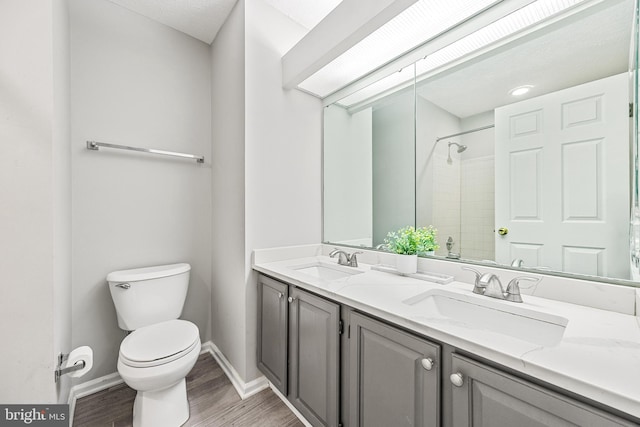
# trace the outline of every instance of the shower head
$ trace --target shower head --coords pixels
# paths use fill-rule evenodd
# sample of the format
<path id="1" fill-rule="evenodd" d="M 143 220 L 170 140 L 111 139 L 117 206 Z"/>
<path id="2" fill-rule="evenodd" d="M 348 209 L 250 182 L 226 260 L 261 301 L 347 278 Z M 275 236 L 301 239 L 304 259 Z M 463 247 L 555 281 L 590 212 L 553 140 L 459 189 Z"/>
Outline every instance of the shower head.
<path id="1" fill-rule="evenodd" d="M 458 143 L 454 142 L 449 142 L 448 145 L 450 149 L 451 145 L 455 145 L 459 148 L 457 148 L 457 153 L 461 153 L 465 151 L 467 148 L 467 146 L 466 145 L 462 145 Z"/>
<path id="2" fill-rule="evenodd" d="M 450 153 L 450 149 L 452 145 L 458 146 L 457 147 L 457 153 L 461 153 L 465 151 L 468 147 L 466 145 L 462 145 L 458 143 L 454 142 L 449 142 L 448 145 L 448 155 L 447 162 L 448 164 L 452 164 L 452 159 Z"/>

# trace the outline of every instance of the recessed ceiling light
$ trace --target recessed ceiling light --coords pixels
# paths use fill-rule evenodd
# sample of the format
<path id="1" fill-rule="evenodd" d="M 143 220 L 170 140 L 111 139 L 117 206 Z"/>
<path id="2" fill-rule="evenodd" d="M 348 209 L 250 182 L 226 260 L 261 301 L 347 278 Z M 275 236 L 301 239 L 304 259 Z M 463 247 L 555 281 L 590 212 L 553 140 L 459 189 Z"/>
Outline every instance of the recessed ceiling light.
<path id="1" fill-rule="evenodd" d="M 513 96 L 521 96 L 529 92 L 533 86 L 531 85 L 524 85 L 515 88 L 509 91 L 509 94 Z"/>

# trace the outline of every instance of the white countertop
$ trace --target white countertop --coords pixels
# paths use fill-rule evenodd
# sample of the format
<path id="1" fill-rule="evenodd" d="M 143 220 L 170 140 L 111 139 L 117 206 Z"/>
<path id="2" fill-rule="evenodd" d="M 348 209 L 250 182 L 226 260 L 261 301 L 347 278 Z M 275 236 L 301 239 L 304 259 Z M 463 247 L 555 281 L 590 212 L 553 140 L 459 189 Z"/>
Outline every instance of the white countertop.
<path id="1" fill-rule="evenodd" d="M 524 302 L 516 306 L 567 319 L 568 323 L 559 342 L 551 346 L 544 346 L 492 331 L 481 325 L 471 329 L 468 324 L 461 325 L 454 320 L 435 319 L 418 306 L 409 305 L 403 301 L 430 290 L 443 289 L 458 295 L 476 297 L 472 292 L 473 285 L 455 281 L 446 285 L 441 285 L 374 270 L 361 262 L 358 268 L 363 273 L 331 281 L 323 280 L 295 270 L 290 267 L 319 262 L 336 263 L 336 259 L 321 255 L 275 261 L 260 258 L 253 266 L 255 270 L 396 324 L 425 336 L 448 344 L 601 403 L 640 418 L 640 317 L 527 295 L 523 295 Z M 491 305 L 508 304 L 507 308 L 517 303 L 491 299 Z"/>

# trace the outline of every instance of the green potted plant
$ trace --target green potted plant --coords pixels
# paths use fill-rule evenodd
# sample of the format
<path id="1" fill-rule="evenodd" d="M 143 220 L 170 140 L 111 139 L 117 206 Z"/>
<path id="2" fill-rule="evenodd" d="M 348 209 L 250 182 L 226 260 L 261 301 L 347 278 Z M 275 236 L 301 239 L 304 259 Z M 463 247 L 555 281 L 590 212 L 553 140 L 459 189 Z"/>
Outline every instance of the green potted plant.
<path id="1" fill-rule="evenodd" d="M 416 228 L 412 226 L 408 226 L 400 229 L 394 232 L 389 232 L 384 240 L 386 248 L 391 252 L 400 255 L 397 259 L 396 269 L 402 274 L 413 274 L 417 272 L 417 259 L 418 255 L 433 254 L 435 250 L 439 248 L 437 241 L 437 230 L 431 225 L 428 227 L 422 227 Z"/>

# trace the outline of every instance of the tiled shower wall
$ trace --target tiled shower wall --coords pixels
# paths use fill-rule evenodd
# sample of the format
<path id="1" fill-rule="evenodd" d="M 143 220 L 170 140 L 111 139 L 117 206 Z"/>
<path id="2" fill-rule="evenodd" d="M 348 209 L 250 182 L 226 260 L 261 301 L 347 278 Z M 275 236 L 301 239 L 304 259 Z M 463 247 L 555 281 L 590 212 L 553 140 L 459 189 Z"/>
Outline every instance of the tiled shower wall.
<path id="1" fill-rule="evenodd" d="M 462 258 L 477 260 L 495 260 L 495 235 L 494 231 L 495 203 L 494 188 L 495 178 L 494 155 L 466 160 L 462 162 L 460 177 L 461 182 L 460 209 L 460 219 L 462 239 L 453 249 L 453 253 L 460 250 Z"/>
<path id="2" fill-rule="evenodd" d="M 438 231 L 437 239 L 440 247 L 436 252 L 437 255 L 446 256 L 448 252 L 446 246 L 446 242 L 449 236 L 453 237 L 454 242 L 460 242 L 460 231 L 461 211 L 460 207 L 461 187 L 461 162 L 457 153 L 452 153 L 453 161 L 451 165 L 447 164 L 447 157 L 437 152 L 433 157 L 434 172 L 433 181 L 433 223 Z M 455 252 L 459 245 L 456 245 L 453 250 Z"/>

